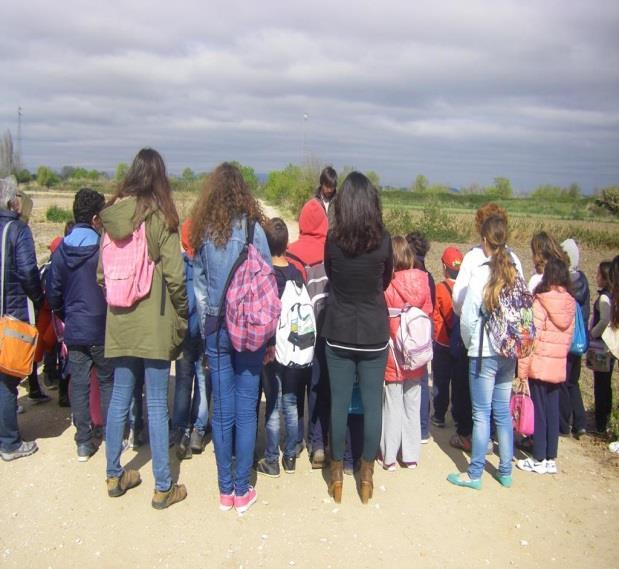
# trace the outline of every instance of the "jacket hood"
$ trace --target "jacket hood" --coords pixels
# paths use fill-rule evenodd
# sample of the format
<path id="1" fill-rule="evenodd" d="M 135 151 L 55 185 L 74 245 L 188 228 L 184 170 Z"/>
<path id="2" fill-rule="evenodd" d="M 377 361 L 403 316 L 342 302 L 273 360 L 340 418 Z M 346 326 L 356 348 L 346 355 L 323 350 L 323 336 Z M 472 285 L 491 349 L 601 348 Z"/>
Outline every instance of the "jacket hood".
<path id="1" fill-rule="evenodd" d="M 91 258 L 94 256 L 99 254 L 99 245 L 81 246 L 71 246 L 63 242 L 59 250 L 68 268 L 72 270 L 79 268 Z"/>
<path id="2" fill-rule="evenodd" d="M 100 215 L 101 220 L 105 230 L 113 240 L 118 240 L 125 239 L 131 235 L 135 229 L 132 220 L 136 207 L 136 201 L 134 197 L 129 197 L 118 200 L 112 205 L 103 209 Z"/>
<path id="3" fill-rule="evenodd" d="M 575 300 L 563 287 L 543 293 L 537 294 L 536 297 L 545 309 L 550 320 L 559 330 L 564 331 L 570 327 L 575 315 Z"/>
<path id="4" fill-rule="evenodd" d="M 425 272 L 419 269 L 409 269 L 395 272 L 390 285 L 391 290 L 395 293 L 389 300 L 389 305 L 400 308 L 407 304 L 419 307 L 421 303 L 421 298 L 422 290 L 420 285 L 425 281 L 427 282 L 427 276 Z"/>
<path id="5" fill-rule="evenodd" d="M 574 271 L 578 270 L 580 253 L 576 242 L 572 239 L 567 239 L 561 243 L 561 246 L 567 255 L 569 259 L 570 263 L 569 271 Z"/>
<path id="6" fill-rule="evenodd" d="M 299 219 L 299 232 L 300 236 L 308 236 L 320 238 L 324 241 L 326 238 L 328 230 L 328 219 L 324 209 L 317 199 L 311 199 L 302 210 Z"/>

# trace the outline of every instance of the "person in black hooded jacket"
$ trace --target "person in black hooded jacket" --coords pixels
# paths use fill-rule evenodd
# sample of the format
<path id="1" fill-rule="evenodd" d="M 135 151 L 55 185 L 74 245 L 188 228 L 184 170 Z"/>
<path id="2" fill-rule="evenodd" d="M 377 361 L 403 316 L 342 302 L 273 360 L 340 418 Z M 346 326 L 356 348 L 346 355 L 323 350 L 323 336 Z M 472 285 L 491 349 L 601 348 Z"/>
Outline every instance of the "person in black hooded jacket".
<path id="1" fill-rule="evenodd" d="M 95 368 L 100 389 L 102 417 L 105 425 L 113 384 L 113 368 L 110 360 L 104 357 L 105 332 L 107 304 L 102 290 L 97 281 L 97 271 L 100 243 L 100 224 L 99 215 L 105 203 L 104 195 L 87 188 L 81 188 L 74 198 L 73 211 L 76 224 L 53 254 L 47 280 L 47 297 L 51 308 L 65 320 L 64 340 L 69 350 L 69 364 L 71 372 L 71 405 L 76 431 L 76 439 L 78 460 L 84 462 L 96 451 L 91 424 L 89 398 L 91 369 Z"/>

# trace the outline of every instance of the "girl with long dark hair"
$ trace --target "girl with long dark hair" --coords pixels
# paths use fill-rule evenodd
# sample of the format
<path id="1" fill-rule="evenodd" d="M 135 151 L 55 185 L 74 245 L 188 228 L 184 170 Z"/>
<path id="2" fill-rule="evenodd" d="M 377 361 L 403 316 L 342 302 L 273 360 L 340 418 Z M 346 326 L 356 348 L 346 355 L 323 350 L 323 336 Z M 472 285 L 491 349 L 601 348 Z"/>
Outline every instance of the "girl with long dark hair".
<path id="1" fill-rule="evenodd" d="M 329 492 L 337 503 L 341 501 L 343 478 L 343 461 L 348 411 L 354 383 L 358 378 L 364 410 L 364 438 L 361 462 L 361 499 L 364 504 L 372 497 L 374 461 L 379 448 L 381 431 L 383 385 L 389 336 L 388 313 L 384 293 L 391 280 L 393 271 L 391 240 L 383 225 L 381 206 L 377 190 L 363 174 L 354 171 L 346 179 L 339 190 L 334 203 L 334 225 L 329 232 L 325 246 L 325 267 L 331 287 L 322 334 L 326 339 L 326 358 L 330 376 L 331 404 L 332 459 Z"/>

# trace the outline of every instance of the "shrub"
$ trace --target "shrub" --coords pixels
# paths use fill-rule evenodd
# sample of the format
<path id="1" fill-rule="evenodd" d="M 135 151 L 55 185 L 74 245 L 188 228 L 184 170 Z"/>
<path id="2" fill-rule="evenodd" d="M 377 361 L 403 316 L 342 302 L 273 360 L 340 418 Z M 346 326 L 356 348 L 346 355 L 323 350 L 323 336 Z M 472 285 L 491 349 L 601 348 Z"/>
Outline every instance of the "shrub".
<path id="1" fill-rule="evenodd" d="M 603 188 L 596 198 L 595 203 L 597 206 L 610 212 L 615 216 L 619 216 L 619 186 Z"/>
<path id="2" fill-rule="evenodd" d="M 46 219 L 51 222 L 58 223 L 65 223 L 73 220 L 73 214 L 70 210 L 56 206 L 57 205 L 52 205 L 47 209 L 46 214 Z"/>

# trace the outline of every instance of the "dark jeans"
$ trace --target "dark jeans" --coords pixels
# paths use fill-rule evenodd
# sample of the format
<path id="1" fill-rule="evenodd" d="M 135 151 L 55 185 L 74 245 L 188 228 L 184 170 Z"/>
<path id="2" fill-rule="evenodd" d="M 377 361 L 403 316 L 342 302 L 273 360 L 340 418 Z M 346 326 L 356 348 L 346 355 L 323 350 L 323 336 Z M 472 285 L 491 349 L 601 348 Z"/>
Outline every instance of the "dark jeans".
<path id="1" fill-rule="evenodd" d="M 594 392 L 596 428 L 598 432 L 602 432 L 606 430 L 612 409 L 612 393 L 611 380 L 614 363 L 614 359 L 611 359 L 611 366 L 609 372 L 594 372 Z"/>
<path id="2" fill-rule="evenodd" d="M 28 377 L 28 387 L 29 395 L 33 396 L 36 395 L 41 395 L 42 393 L 38 380 L 38 376 L 37 363 L 33 361 L 33 368 L 31 373 Z"/>
<path id="3" fill-rule="evenodd" d="M 429 438 L 429 432 L 430 412 L 431 404 L 428 374 L 425 374 L 421 380 L 421 401 L 420 414 L 421 438 L 425 439 Z"/>
<path id="4" fill-rule="evenodd" d="M 11 452 L 17 449 L 21 444 L 21 439 L 18 427 L 17 416 L 17 397 L 19 380 L 14 377 L 0 373 L 0 450 L 3 452 Z"/>
<path id="5" fill-rule="evenodd" d="M 560 385 L 534 379 L 529 379 L 529 385 L 531 396 L 534 406 L 534 425 L 533 448 L 533 457 L 538 461 L 557 458 L 559 434 L 559 397 Z"/>
<path id="6" fill-rule="evenodd" d="M 308 437 L 311 453 L 319 449 L 324 450 L 328 444 L 328 438 L 330 418 L 330 398 L 329 375 L 325 351 L 326 343 L 324 338 L 319 338 L 316 345 L 314 361 L 312 371 L 311 384 L 308 405 L 308 413 L 309 417 L 308 430 Z"/>
<path id="7" fill-rule="evenodd" d="M 355 380 L 358 378 L 364 412 L 363 459 L 373 462 L 379 449 L 382 421 L 382 401 L 384 377 L 387 355 L 387 350 L 364 352 L 326 346 L 326 358 L 329 371 L 331 398 L 331 453 L 334 460 L 343 460 L 345 447 L 348 412 Z"/>
<path id="8" fill-rule="evenodd" d="M 586 427 L 585 410 L 579 385 L 582 357 L 571 354 L 568 354 L 566 368 L 566 382 L 560 384 L 560 432 L 564 434 L 569 434 L 571 429 L 575 434 Z"/>
<path id="9" fill-rule="evenodd" d="M 71 394 L 70 398 L 73 421 L 76 427 L 75 440 L 77 444 L 89 443 L 93 435 L 89 400 L 90 394 L 90 377 L 93 366 L 96 372 L 100 390 L 101 414 L 105 427 L 110 400 L 112 394 L 114 375 L 114 369 L 111 361 L 104 357 L 104 346 L 70 346 L 68 356 L 71 372 Z"/>
<path id="10" fill-rule="evenodd" d="M 452 392 L 452 415 L 456 424 L 456 432 L 463 437 L 470 437 L 472 434 L 473 426 L 472 407 L 469 382 L 469 359 L 467 353 L 463 350 L 459 356 L 453 359 Z"/>

